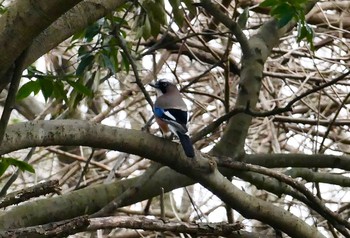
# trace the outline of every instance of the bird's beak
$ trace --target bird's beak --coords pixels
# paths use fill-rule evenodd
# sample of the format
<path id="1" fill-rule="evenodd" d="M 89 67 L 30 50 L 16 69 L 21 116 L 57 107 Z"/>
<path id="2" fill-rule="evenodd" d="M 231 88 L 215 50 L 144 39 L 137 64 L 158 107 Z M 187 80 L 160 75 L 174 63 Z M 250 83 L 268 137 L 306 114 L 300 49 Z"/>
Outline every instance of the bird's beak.
<path id="1" fill-rule="evenodd" d="M 157 84 L 149 83 L 150 86 L 157 89 L 158 87 L 159 89 L 159 85 L 156 83 Z"/>

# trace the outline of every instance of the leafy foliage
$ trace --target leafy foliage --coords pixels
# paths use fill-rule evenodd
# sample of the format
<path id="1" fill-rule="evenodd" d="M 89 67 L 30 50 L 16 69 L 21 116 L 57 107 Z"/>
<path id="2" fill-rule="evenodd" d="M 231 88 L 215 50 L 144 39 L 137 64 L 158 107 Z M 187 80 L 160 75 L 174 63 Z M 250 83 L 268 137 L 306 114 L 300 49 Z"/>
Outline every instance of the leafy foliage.
<path id="1" fill-rule="evenodd" d="M 298 42 L 299 42 L 305 39 L 310 45 L 311 49 L 314 50 L 313 39 L 314 34 L 312 29 L 307 23 L 305 19 L 305 6 L 308 1 L 306 0 L 289 0 L 285 1 L 281 0 L 265 0 L 259 5 L 262 7 L 267 7 L 271 8 L 270 12 L 271 16 L 275 17 L 278 21 L 280 27 L 284 26 L 289 22 L 294 19 L 297 23 L 298 34 L 297 37 Z"/>
<path id="2" fill-rule="evenodd" d="M 1 157 L 0 160 L 0 176 L 2 176 L 10 165 L 14 166 L 18 168 L 22 171 L 27 171 L 31 173 L 35 173 L 35 171 L 33 167 L 29 164 L 25 162 L 14 158 L 6 157 Z"/>
<path id="3" fill-rule="evenodd" d="M 306 186 L 312 194 L 323 194 L 321 204 L 332 207 L 339 217 L 346 215 L 339 212 L 348 204 L 342 197 L 348 196 L 350 180 L 346 177 L 349 173 L 348 157 L 339 155 L 349 154 L 350 134 L 348 116 L 349 88 L 347 84 L 348 75 L 336 83 L 332 79 L 348 70 L 346 58 L 349 41 L 341 23 L 331 21 L 324 25 L 322 14 L 332 19 L 340 18 L 344 13 L 337 3 L 330 11 L 322 5 L 328 1 L 321 1 L 310 17 L 310 25 L 306 24 L 303 10 L 306 1 L 292 1 L 266 0 L 261 5 L 269 8 L 281 28 L 290 32 L 282 37 L 275 31 L 263 26 L 272 17 L 252 2 L 215 1 L 219 9 L 242 28 L 247 38 L 255 37 L 255 32 L 260 31 L 274 40 L 267 47 L 273 47 L 268 58 L 256 63 L 265 67 L 258 67 L 241 58 L 241 45 L 221 22 L 200 4 L 194 5 L 188 0 L 141 0 L 137 1 L 120 1 L 126 3 L 113 8 L 103 7 L 104 17 L 88 11 L 78 16 L 81 21 L 76 25 L 74 12 L 65 15 L 70 31 L 80 29 L 73 37 L 51 50 L 45 59 L 48 70 L 40 71 L 33 67 L 24 73 L 26 78 L 17 96 L 19 100 L 31 95 L 41 95 L 31 100 L 32 106 L 26 102 L 18 102 L 17 112 L 12 115 L 12 121 L 22 121 L 35 115 L 51 118 L 90 120 L 123 128 L 142 129 L 161 136 L 158 127 L 152 123 L 152 109 L 144 99 L 147 94 L 135 85 L 136 73 L 153 100 L 156 94 L 145 85 L 155 78 L 175 79 L 188 103 L 191 122 L 189 129 L 197 149 L 205 152 L 218 145 L 216 154 L 244 154 L 249 162 L 258 163 L 262 170 L 254 178 L 235 172 L 233 179 L 242 185 L 242 190 L 271 204 L 271 209 L 257 211 L 257 215 L 249 214 L 248 218 L 260 218 L 263 212 L 283 208 L 288 216 L 290 205 L 301 210 L 300 218 L 324 233 L 333 235 L 332 218 L 319 216 L 311 209 L 312 201 L 306 202 L 307 197 L 281 184 L 289 181 Z M 12 191 L 40 180 L 60 179 L 64 194 L 83 187 L 110 182 L 114 174 L 116 180 L 125 180 L 142 174 L 150 163 L 141 157 L 107 149 L 90 149 L 84 146 L 78 148 L 76 142 L 69 143 L 70 136 L 60 150 L 71 153 L 66 155 L 53 149 L 38 148 L 33 155 L 32 162 L 39 177 L 25 172 L 11 187 Z M 202 210 L 208 218 L 242 220 L 241 214 L 233 212 L 232 217 L 217 217 L 225 204 L 198 184 L 183 193 L 179 207 L 179 193 L 175 194 L 176 203 L 170 206 L 179 212 L 179 217 L 194 223 L 202 219 L 197 210 Z M 274 232 L 274 222 L 287 218 L 280 216 L 258 224 L 252 219 L 244 219 L 251 232 L 261 232 L 261 225 L 267 226 L 262 235 Z M 86 213 L 86 204 L 82 198 L 94 205 L 99 194 L 86 194 L 82 197 L 77 196 L 75 204 L 84 204 L 83 209 L 74 209 Z M 304 45 L 300 46 L 295 41 L 307 40 L 312 43 L 313 30 L 316 32 L 317 51 L 313 56 Z M 68 161 L 68 156 L 75 154 L 88 158 L 92 159 L 84 171 L 78 168 L 83 163 Z M 162 170 L 154 180 L 167 182 L 164 178 L 178 180 L 177 187 L 184 186 L 181 178 Z M 0 161 L 0 171 L 15 169 L 11 159 Z M 47 208 L 41 221 L 52 224 L 52 216 L 56 211 Z M 238 109 L 244 109 L 248 104 L 255 108 L 233 116 L 230 123 L 223 122 Z M 3 215 L 3 220 L 18 221 L 22 216 L 11 212 Z M 159 205 L 158 198 L 153 198 L 150 214 L 156 216 Z M 318 166 L 311 159 L 327 162 L 318 171 L 310 169 Z M 275 175 L 286 179 L 277 183 L 267 177 Z M 193 196 L 198 207 L 191 207 L 188 196 Z M 51 38 L 49 46 L 60 43 L 51 35 L 44 35 Z M 254 117 L 252 121 L 245 115 L 250 113 L 268 116 Z M 159 194 L 158 184 L 150 184 L 150 188 Z M 81 23 L 96 21 L 82 30 Z M 323 160 L 323 153 L 338 155 Z M 124 230 L 120 229 L 114 235 L 123 237 Z M 82 134 L 82 145 L 90 137 Z M 320 182 L 331 183 L 326 186 L 315 186 Z M 132 206 L 143 213 L 143 206 Z M 268 170 L 272 165 L 271 161 L 279 168 Z M 147 237 L 155 236 L 157 232 L 147 233 Z M 172 219 L 173 215 L 167 212 L 166 219 Z M 303 163 L 295 167 L 294 159 Z M 340 160 L 345 163 L 329 163 L 329 159 L 336 162 Z M 318 88 L 326 82 L 330 87 Z M 231 206 L 239 212 L 241 206 Z M 265 50 L 258 44 L 256 50 Z M 130 68 L 131 59 L 136 67 Z M 106 6 L 102 2 L 94 7 Z M 69 28 L 62 26 L 62 33 Z M 41 103 L 43 97 L 48 103 Z M 268 183 L 261 183 L 259 177 Z M 241 74 L 240 69 L 248 70 Z M 276 165 L 277 159 L 282 161 Z"/>
<path id="4" fill-rule="evenodd" d="M 0 15 L 4 14 L 7 10 L 7 6 L 6 8 L 2 3 L 1 1 L 0 6 Z"/>
<path id="5" fill-rule="evenodd" d="M 93 95 L 92 91 L 78 80 L 74 80 L 75 76 L 73 75 L 66 75 L 63 77 L 58 77 L 54 75 L 50 74 L 45 74 L 31 65 L 28 69 L 28 74 L 24 75 L 30 80 L 23 85 L 18 91 L 16 99 L 21 100 L 27 97 L 33 93 L 35 95 L 41 92 L 45 100 L 47 100 L 52 97 L 57 99 L 64 100 L 67 104 L 69 100 L 67 96 L 68 92 L 67 87 L 69 85 L 75 90 L 80 93 L 86 96 L 92 97 Z"/>

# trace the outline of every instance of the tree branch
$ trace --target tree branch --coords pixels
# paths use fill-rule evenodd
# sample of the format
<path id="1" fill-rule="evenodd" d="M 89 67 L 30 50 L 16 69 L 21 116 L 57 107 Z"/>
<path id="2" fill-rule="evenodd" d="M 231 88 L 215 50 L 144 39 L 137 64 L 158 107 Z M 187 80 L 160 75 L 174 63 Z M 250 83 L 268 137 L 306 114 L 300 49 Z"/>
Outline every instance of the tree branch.
<path id="1" fill-rule="evenodd" d="M 40 183 L 31 187 L 25 188 L 21 190 L 8 194 L 0 199 L 0 208 L 6 207 L 14 204 L 18 204 L 25 201 L 29 200 L 30 198 L 37 197 L 51 193 L 60 193 L 59 191 L 59 187 L 58 180 L 52 180 L 41 183 Z"/>
<path id="2" fill-rule="evenodd" d="M 110 217 L 96 218 L 90 219 L 90 225 L 88 226 L 88 230 L 93 230 L 111 228 L 116 228 L 139 229 L 157 231 L 167 231 L 175 233 L 175 234 L 184 233 L 196 236 L 225 236 L 229 235 L 244 228 L 241 223 L 230 224 L 224 223 L 200 223 L 172 222 L 173 221 L 166 222 L 162 220 L 158 219 L 150 219 L 145 217 L 131 216 L 119 216 L 117 217 Z"/>
<path id="3" fill-rule="evenodd" d="M 59 1 L 55 0 L 51 1 L 42 0 L 36 1 L 25 0 L 21 1 L 14 1 L 13 4 L 9 6 L 7 11 L 0 17 L 0 52 L 2 52 L 0 56 L 0 91 L 10 82 L 3 78 L 4 75 L 15 61 L 25 49 L 27 49 L 36 36 L 50 25 L 64 13 L 83 0 L 69 0 Z"/>
<path id="4" fill-rule="evenodd" d="M 89 224 L 89 221 L 85 215 L 81 217 L 73 218 L 74 219 L 64 221 L 54 222 L 48 224 L 29 227 L 16 229 L 12 229 L 4 231 L 0 231 L 0 237 L 21 237 L 34 238 L 39 237 L 43 238 L 48 237 L 63 237 L 80 232 L 86 230 L 86 228 Z"/>
<path id="5" fill-rule="evenodd" d="M 316 229 L 308 225 L 303 221 L 285 210 L 247 194 L 236 187 L 220 173 L 217 169 L 214 161 L 202 158 L 190 160 L 184 155 L 181 146 L 172 142 L 154 136 L 140 131 L 130 130 L 111 127 L 89 122 L 72 120 L 57 120 L 53 121 L 41 121 L 22 123 L 11 126 L 12 133 L 17 137 L 22 137 L 22 140 L 7 137 L 10 143 L 4 143 L 0 149 L 1 153 L 13 150 L 15 146 L 19 145 L 24 147 L 31 146 L 30 144 L 43 145 L 56 144 L 83 145 L 94 147 L 118 150 L 148 158 L 168 166 L 175 170 L 180 172 L 199 182 L 230 206 L 248 218 L 254 218 L 270 225 L 292 236 L 299 237 L 324 237 Z M 9 213 L 20 210 L 18 206 L 17 209 L 13 209 L 0 217 L 0 224 L 5 227 L 14 226 L 12 219 L 3 220 L 5 215 L 8 219 Z M 86 212 L 91 202 L 86 201 L 82 213 Z M 106 194 L 98 194 L 103 197 L 104 205 L 106 202 Z M 82 190 L 78 191 L 79 197 L 83 194 Z M 96 203 L 97 198 L 93 196 L 93 203 Z M 167 155 L 165 158 L 163 151 L 167 150 Z M 26 216 L 29 219 L 29 212 L 27 209 Z M 89 193 L 86 197 L 92 197 Z M 142 198 L 140 193 L 138 199 Z M 96 189 L 95 186 L 89 189 Z M 131 198 L 126 202 L 131 202 Z M 84 202 L 79 200 L 79 204 Z M 103 206 L 101 203 L 97 206 Z M 284 220 L 279 218 L 283 216 Z M 11 146 L 12 143 L 16 144 Z"/>
<path id="6" fill-rule="evenodd" d="M 0 145 L 1 145 L 10 116 L 15 104 L 16 96 L 23 70 L 24 70 L 24 62 L 26 58 L 27 54 L 27 50 L 24 50 L 20 55 L 15 61 L 14 66 L 12 77 L 10 80 L 11 82 L 6 100 L 0 121 Z M 0 85 L 1 83 L 1 78 L 0 80 Z"/>
<path id="7" fill-rule="evenodd" d="M 235 35 L 238 42 L 240 43 L 244 57 L 248 57 L 252 54 L 252 50 L 248 42 L 248 40 L 239 25 L 227 16 L 214 4 L 209 0 L 202 0 L 197 5 L 201 6 L 217 20 L 223 24 Z"/>
<path id="8" fill-rule="evenodd" d="M 325 205 L 319 198 L 315 196 L 302 184 L 286 175 L 276 172 L 272 170 L 255 165 L 248 164 L 240 162 L 237 162 L 229 160 L 220 160 L 219 164 L 227 168 L 233 168 L 239 170 L 243 170 L 260 173 L 266 175 L 270 176 L 280 181 L 285 183 L 301 192 L 310 202 L 312 204 L 312 208 L 326 219 L 340 231 L 345 237 L 349 237 L 350 233 L 346 229 L 350 229 L 350 223 L 348 222 L 325 206 Z"/>
<path id="9" fill-rule="evenodd" d="M 244 226 L 240 223 L 231 224 L 223 223 L 199 223 L 173 222 L 171 221 L 167 222 L 157 219 L 150 219 L 143 216 L 119 216 L 87 219 L 87 215 L 69 220 L 51 223 L 43 225 L 29 227 L 9 230 L 0 232 L 0 237 L 29 237 L 27 238 L 36 237 L 61 237 L 75 234 L 85 230 L 94 231 L 100 229 L 112 229 L 117 228 L 136 229 L 140 229 L 154 231 L 168 231 L 177 234 L 184 233 L 196 236 L 229 236 L 233 238 L 237 237 L 242 238 L 239 232 Z M 250 237 L 258 237 L 253 232 Z"/>
<path id="10" fill-rule="evenodd" d="M 90 217 L 95 217 L 104 216 L 114 211 L 118 208 L 123 204 L 124 204 L 126 200 L 131 198 L 133 196 L 137 195 L 138 191 L 149 181 L 162 166 L 161 164 L 155 163 L 156 164 L 151 164 L 151 166 L 140 176 L 138 178 L 137 182 L 130 187 L 120 195 L 118 196 L 97 212 L 91 215 Z"/>

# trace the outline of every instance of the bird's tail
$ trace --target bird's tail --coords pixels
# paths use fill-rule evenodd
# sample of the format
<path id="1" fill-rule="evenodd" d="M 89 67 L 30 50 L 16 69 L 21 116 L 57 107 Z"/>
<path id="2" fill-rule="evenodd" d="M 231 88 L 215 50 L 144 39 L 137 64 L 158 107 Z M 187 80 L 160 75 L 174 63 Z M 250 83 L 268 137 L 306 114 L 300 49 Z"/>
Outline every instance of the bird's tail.
<path id="1" fill-rule="evenodd" d="M 187 157 L 192 157 L 192 159 L 195 155 L 195 154 L 192 143 L 188 135 L 187 134 L 183 134 L 178 132 L 177 135 L 183 148 L 185 153 Z"/>

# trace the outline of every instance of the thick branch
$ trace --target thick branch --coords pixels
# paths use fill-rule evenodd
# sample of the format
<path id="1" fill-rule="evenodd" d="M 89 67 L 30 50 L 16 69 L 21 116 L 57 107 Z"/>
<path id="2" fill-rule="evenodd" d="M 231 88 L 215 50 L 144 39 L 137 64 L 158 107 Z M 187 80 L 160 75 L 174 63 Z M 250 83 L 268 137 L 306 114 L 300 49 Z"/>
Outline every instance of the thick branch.
<path id="1" fill-rule="evenodd" d="M 83 121 L 67 120 L 57 120 L 53 121 L 42 121 L 23 123 L 11 126 L 5 136 L 6 140 L 0 149 L 1 153 L 8 152 L 14 149 L 15 145 L 21 144 L 21 147 L 34 146 L 30 144 L 43 145 L 56 144 L 83 145 L 102 148 L 118 150 L 139 155 L 161 163 L 194 179 L 200 183 L 211 191 L 234 209 L 241 213 L 245 217 L 257 219 L 281 230 L 291 236 L 298 237 L 323 237 L 316 229 L 308 225 L 301 220 L 285 210 L 247 194 L 236 187 L 220 173 L 216 169 L 215 162 L 202 158 L 198 160 L 188 160 L 184 155 L 180 145 L 175 146 L 172 142 L 138 131 L 116 128 Z M 0 222 L 4 227 L 21 226 L 24 224 L 13 224 L 12 219 L 8 219 L 10 213 L 20 208 L 18 207 L 0 217 Z M 91 212 L 88 208 L 92 203 L 96 203 L 96 197 L 91 198 L 91 193 L 87 195 L 82 213 Z M 27 206 L 26 213 L 26 219 L 30 217 Z M 83 194 L 82 190 L 76 192 L 79 197 Z M 165 159 L 163 151 L 167 150 L 167 156 Z M 105 193 L 103 204 L 107 202 Z M 53 209 L 59 209 L 56 203 Z M 94 209 L 104 205 L 98 204 Z M 9 133 L 15 136 L 10 139 Z M 65 196 L 68 196 L 75 193 L 71 193 Z M 57 203 L 60 199 L 55 199 Z M 94 199 L 90 202 L 88 199 Z"/>
<path id="2" fill-rule="evenodd" d="M 34 38 L 64 13 L 81 1 L 82 0 L 66 0 L 60 1 L 54 0 L 50 1 L 42 0 L 36 1 L 23 0 L 19 1 L 14 1 L 13 4 L 8 9 L 0 18 L 0 67 L 0 85 L 2 88 L 7 84 L 2 77 L 8 70 L 13 63 L 19 56 L 31 43 Z"/>
<path id="3" fill-rule="evenodd" d="M 25 65 L 29 65 L 37 59 L 62 42 L 71 36 L 75 33 L 83 29 L 97 20 L 111 12 L 122 5 L 127 1 L 123 0 L 106 0 L 102 1 L 98 0 L 93 0 L 89 1 L 84 1 L 80 3 L 73 8 L 61 17 L 35 38 L 28 50 L 28 58 Z"/>

